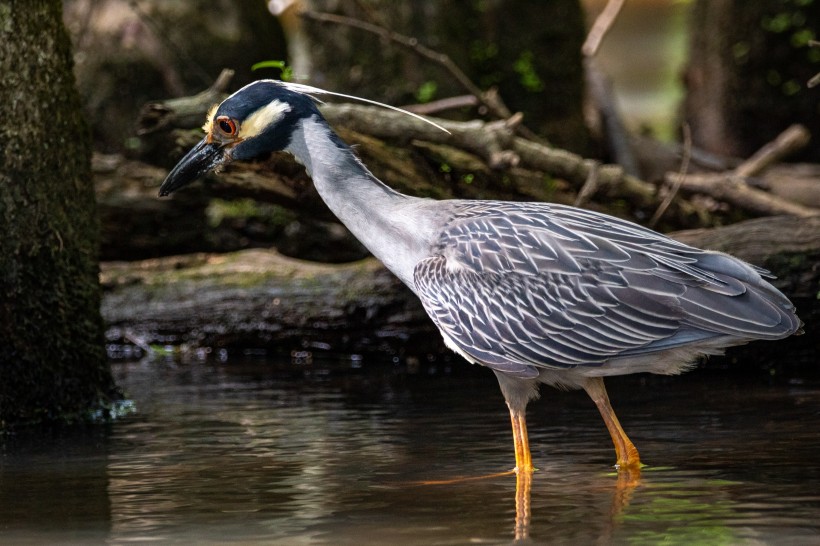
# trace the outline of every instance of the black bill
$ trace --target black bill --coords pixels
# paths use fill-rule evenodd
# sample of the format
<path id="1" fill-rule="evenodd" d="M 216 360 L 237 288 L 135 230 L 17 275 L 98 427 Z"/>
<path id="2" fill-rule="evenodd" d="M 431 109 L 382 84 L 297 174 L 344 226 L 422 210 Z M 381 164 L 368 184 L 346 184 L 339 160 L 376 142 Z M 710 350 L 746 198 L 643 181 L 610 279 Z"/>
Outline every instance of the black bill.
<path id="1" fill-rule="evenodd" d="M 183 157 L 169 174 L 161 186 L 159 192 L 159 196 L 166 196 L 178 189 L 193 182 L 213 169 L 229 160 L 222 145 L 215 143 L 208 143 L 206 139 L 203 139 Z"/>

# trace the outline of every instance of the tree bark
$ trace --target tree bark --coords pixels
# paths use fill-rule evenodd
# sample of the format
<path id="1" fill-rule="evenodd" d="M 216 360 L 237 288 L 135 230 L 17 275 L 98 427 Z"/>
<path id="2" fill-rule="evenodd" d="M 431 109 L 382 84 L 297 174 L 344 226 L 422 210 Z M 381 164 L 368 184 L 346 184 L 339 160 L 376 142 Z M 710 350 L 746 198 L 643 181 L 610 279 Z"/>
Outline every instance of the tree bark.
<path id="1" fill-rule="evenodd" d="M 0 5 L 0 115 L 0 147 L 0 267 L 0 429 L 42 421 L 68 422 L 88 419 L 111 402 L 115 391 L 104 352 L 97 259 L 98 229 L 90 171 L 90 135 L 82 117 L 79 97 L 74 85 L 70 45 L 62 21 L 60 0 L 1 0 Z"/>

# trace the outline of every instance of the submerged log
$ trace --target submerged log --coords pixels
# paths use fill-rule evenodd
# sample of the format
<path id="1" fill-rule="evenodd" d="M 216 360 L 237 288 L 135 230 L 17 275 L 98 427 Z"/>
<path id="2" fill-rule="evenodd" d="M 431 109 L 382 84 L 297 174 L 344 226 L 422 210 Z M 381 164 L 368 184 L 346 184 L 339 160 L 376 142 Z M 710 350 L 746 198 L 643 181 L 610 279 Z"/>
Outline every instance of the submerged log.
<path id="1" fill-rule="evenodd" d="M 315 348 L 346 352 L 373 351 L 411 351 L 417 354 L 442 350 L 442 341 L 414 295 L 373 258 L 337 266 L 289 259 L 271 250 L 248 250 L 222 255 L 200 254 L 132 262 L 110 262 L 102 264 L 102 281 L 105 289 L 102 311 L 107 324 L 109 340 L 139 339 L 142 344 L 165 343 L 212 347 L 263 347 L 285 351 Z M 672 236 L 688 244 L 725 251 L 771 269 L 779 278 L 773 282 L 791 297 L 800 299 L 801 315 L 808 325 L 814 323 L 807 318 L 818 314 L 816 294 L 820 280 L 820 217 L 806 218 L 777 217 L 753 220 L 726 227 L 677 233 Z"/>

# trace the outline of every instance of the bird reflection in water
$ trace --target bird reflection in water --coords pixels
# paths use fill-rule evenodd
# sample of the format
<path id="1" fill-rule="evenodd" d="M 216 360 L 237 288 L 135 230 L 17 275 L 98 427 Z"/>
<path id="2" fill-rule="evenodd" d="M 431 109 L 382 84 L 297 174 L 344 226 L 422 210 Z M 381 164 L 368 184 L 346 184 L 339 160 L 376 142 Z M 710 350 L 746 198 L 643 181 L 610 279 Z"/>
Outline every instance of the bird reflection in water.
<path id="1" fill-rule="evenodd" d="M 532 490 L 535 478 L 542 478 L 542 485 L 548 487 L 549 476 L 543 473 L 533 472 L 519 472 L 514 469 L 509 471 L 478 476 L 471 476 L 448 479 L 418 481 L 407 485 L 414 486 L 443 486 L 509 476 L 515 476 L 515 519 L 513 529 L 515 540 L 524 540 L 530 538 L 530 529 L 533 516 L 532 511 Z M 604 526 L 602 541 L 611 535 L 620 520 L 620 516 L 630 503 L 634 491 L 641 483 L 641 468 L 630 468 L 628 469 L 617 469 L 617 476 L 612 494 L 612 502 L 608 519 L 608 525 Z"/>

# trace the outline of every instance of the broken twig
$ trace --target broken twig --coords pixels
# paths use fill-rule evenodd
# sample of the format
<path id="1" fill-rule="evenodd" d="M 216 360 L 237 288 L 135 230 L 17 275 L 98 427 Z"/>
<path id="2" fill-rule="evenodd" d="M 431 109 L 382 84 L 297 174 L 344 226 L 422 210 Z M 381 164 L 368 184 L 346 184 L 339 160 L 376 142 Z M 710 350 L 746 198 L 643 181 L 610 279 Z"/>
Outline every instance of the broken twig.
<path id="1" fill-rule="evenodd" d="M 765 215 L 784 214 L 803 217 L 820 214 L 820 210 L 800 205 L 796 203 L 754 188 L 745 183 L 745 179 L 756 175 L 773 163 L 805 146 L 809 139 L 808 131 L 803 126 L 793 125 L 783 132 L 773 141 L 767 144 L 735 169 L 726 173 L 694 174 L 682 177 L 681 188 L 687 191 L 706 194 L 716 199 L 728 202 L 754 213 Z M 673 183 L 677 173 L 667 173 L 665 178 L 668 183 Z"/>
<path id="2" fill-rule="evenodd" d="M 664 199 L 649 222 L 647 227 L 654 228 L 677 194 L 688 171 L 691 157 L 692 142 L 691 137 L 691 130 L 688 123 L 683 123 L 683 134 L 684 140 L 682 160 L 678 174 Z"/>

